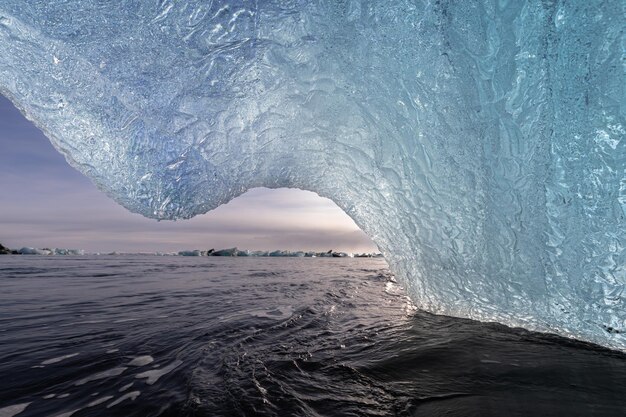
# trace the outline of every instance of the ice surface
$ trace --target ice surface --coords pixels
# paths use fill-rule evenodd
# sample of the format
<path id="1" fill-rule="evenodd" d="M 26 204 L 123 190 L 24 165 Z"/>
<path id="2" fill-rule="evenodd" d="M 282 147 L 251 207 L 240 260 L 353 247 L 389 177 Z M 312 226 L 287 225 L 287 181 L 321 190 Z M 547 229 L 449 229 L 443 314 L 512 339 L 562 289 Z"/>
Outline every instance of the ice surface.
<path id="1" fill-rule="evenodd" d="M 50 255 L 53 253 L 49 250 L 45 250 L 33 248 L 25 247 L 24 247 L 20 249 L 19 248 L 18 253 L 24 255 Z"/>
<path id="2" fill-rule="evenodd" d="M 4 0 L 0 5 L 0 90 L 43 130 L 71 164 L 94 180 L 100 188 L 133 212 L 160 219 L 188 218 L 219 206 L 252 187 L 293 187 L 314 191 L 335 201 L 372 237 L 419 307 L 436 312 L 551 331 L 626 350 L 625 283 L 626 152 L 622 50 L 624 3 L 617 0 L 527 1 L 290 1 L 151 1 L 131 2 L 93 1 Z"/>

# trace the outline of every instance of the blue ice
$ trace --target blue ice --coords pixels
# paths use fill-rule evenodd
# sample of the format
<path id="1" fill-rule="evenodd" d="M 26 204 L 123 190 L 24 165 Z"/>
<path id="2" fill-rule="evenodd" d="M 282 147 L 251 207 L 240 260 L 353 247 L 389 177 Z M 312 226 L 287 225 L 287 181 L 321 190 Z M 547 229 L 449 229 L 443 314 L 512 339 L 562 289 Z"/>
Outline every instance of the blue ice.
<path id="1" fill-rule="evenodd" d="M 290 187 L 312 190 L 337 202 L 375 242 L 418 306 L 429 311 L 561 334 L 626 350 L 626 167 L 623 2 L 618 0 L 526 1 L 489 0 L 463 1 L 268 0 L 258 1 L 3 0 L 0 5 L 0 90 L 44 131 L 68 162 L 93 180 L 101 189 L 129 210 L 158 219 L 188 218 L 208 211 L 255 187 Z"/>

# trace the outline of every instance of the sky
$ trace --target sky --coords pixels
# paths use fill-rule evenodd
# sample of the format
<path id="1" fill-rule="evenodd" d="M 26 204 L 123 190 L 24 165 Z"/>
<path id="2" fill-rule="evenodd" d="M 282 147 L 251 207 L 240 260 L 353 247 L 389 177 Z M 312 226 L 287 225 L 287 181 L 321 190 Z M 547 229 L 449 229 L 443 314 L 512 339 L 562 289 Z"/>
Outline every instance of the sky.
<path id="1" fill-rule="evenodd" d="M 209 213 L 187 220 L 158 222 L 127 211 L 101 192 L 84 176 L 69 166 L 62 155 L 55 150 L 43 133 L 26 120 L 10 101 L 0 95 L 0 243 L 14 249 L 23 247 L 84 249 L 89 252 L 169 252 L 182 250 L 238 247 L 253 250 L 299 250 L 365 252 L 377 251 L 376 247 L 349 217 L 331 201 L 311 192 L 293 189 L 254 189 Z"/>

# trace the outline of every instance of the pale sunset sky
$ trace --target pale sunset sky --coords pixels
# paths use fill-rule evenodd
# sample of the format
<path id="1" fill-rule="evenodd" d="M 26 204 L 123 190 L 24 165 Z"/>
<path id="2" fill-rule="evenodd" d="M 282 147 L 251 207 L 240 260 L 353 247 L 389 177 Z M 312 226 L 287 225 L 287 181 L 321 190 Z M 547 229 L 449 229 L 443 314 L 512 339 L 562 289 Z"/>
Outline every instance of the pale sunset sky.
<path id="1" fill-rule="evenodd" d="M 348 216 L 331 201 L 320 197 L 311 192 L 291 189 L 255 189 L 207 214 L 189 220 L 158 222 L 129 212 L 101 192 L 84 176 L 69 166 L 41 132 L 22 116 L 9 100 L 0 95 L 0 243 L 14 249 L 26 246 L 39 247 L 77 248 L 92 252 L 108 252 L 113 251 L 144 252 L 237 247 L 254 250 L 334 250 L 354 252 L 367 252 L 378 251 L 376 247 Z"/>

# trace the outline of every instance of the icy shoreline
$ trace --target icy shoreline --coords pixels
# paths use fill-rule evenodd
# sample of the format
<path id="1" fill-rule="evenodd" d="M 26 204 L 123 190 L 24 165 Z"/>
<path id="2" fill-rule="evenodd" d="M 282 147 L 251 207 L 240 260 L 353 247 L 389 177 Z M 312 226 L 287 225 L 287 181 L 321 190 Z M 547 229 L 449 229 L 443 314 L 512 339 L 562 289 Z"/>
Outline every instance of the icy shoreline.
<path id="1" fill-rule="evenodd" d="M 0 255 L 28 255 L 51 256 L 83 256 L 87 255 L 100 256 L 124 256 L 133 255 L 156 256 L 175 256 L 198 257 L 214 256 L 221 257 L 309 257 L 313 258 L 317 257 L 326 258 L 349 258 L 358 257 L 377 258 L 384 256 L 380 253 L 361 253 L 341 252 L 330 250 L 325 252 L 307 251 L 293 251 L 285 250 L 263 251 L 239 250 L 238 248 L 199 250 L 183 250 L 175 252 L 116 252 L 118 251 L 103 253 L 97 252 L 91 253 L 80 249 L 48 248 L 39 249 L 41 248 L 24 247 L 20 249 L 10 249 L 0 244 Z"/>

